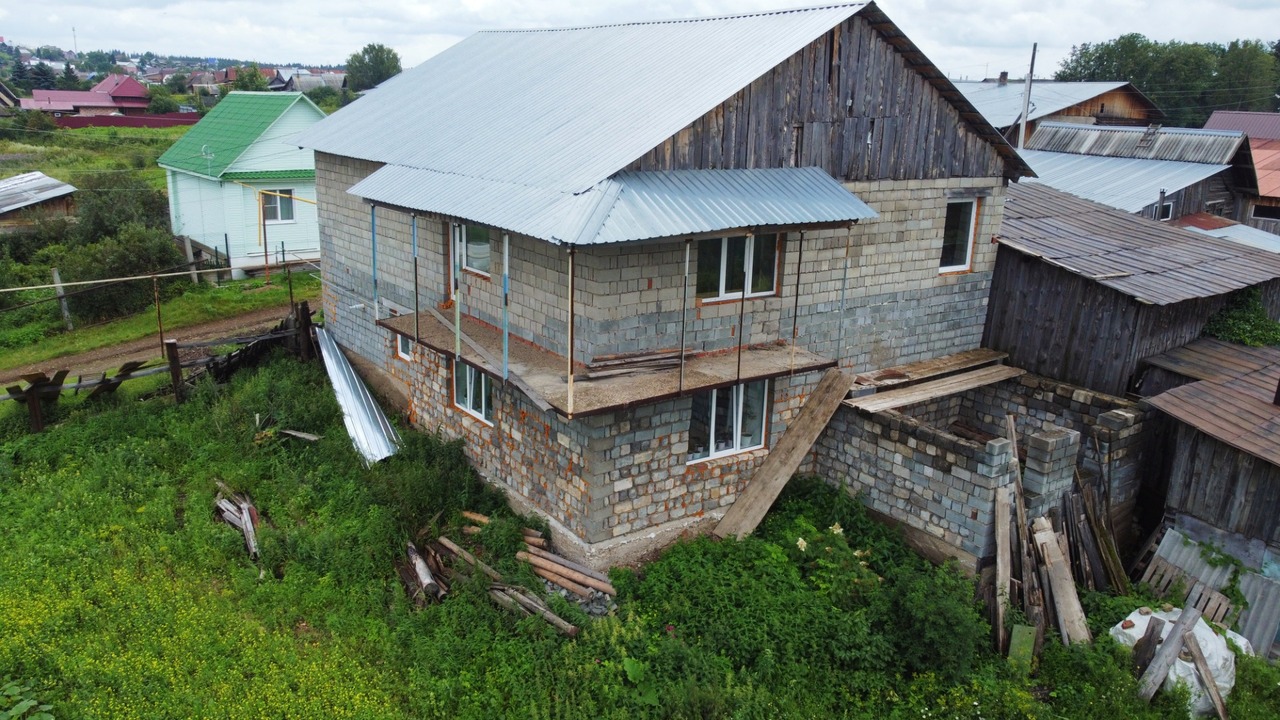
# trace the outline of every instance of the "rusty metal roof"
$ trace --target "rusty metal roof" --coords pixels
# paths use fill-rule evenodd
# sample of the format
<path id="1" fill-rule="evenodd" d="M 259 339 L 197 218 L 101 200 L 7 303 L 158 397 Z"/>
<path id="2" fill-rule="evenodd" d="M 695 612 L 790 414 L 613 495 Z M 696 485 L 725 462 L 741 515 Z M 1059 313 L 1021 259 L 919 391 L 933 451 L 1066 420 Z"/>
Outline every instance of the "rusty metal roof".
<path id="1" fill-rule="evenodd" d="M 1144 304 L 1165 305 L 1192 299 L 1220 295 L 1280 277 L 1280 256 L 1125 213 L 1039 184 L 1016 184 L 1009 187 L 999 240 L 1003 244 L 1134 298 Z"/>
<path id="2" fill-rule="evenodd" d="M 78 188 L 50 177 L 40 172 L 29 172 L 0 180 L 0 215 L 34 205 L 44 201 L 75 193 Z"/>
<path id="3" fill-rule="evenodd" d="M 1244 133 L 1237 131 L 1191 129 L 1184 128 L 1107 126 L 1055 122 L 1042 122 L 1027 143 L 1027 149 L 1118 158 L 1131 158 L 1213 164 L 1220 165 L 1230 164 L 1245 141 Z"/>
<path id="4" fill-rule="evenodd" d="M 1242 132 L 1252 140 L 1280 140 L 1280 113 L 1270 112 L 1255 112 L 1215 110 L 1205 124 L 1204 128 L 1214 130 L 1232 130 Z"/>
<path id="5" fill-rule="evenodd" d="M 1250 605 L 1241 614 L 1238 621 L 1239 633 L 1250 641 L 1256 653 L 1265 658 L 1280 629 L 1280 583 L 1254 572 L 1240 572 L 1239 589 Z M 1156 551 L 1156 556 L 1179 568 L 1195 580 L 1215 590 L 1221 590 L 1229 581 L 1234 568 L 1229 565 L 1213 566 L 1205 557 L 1214 557 L 1206 552 L 1201 544 L 1177 529 L 1169 528 Z"/>

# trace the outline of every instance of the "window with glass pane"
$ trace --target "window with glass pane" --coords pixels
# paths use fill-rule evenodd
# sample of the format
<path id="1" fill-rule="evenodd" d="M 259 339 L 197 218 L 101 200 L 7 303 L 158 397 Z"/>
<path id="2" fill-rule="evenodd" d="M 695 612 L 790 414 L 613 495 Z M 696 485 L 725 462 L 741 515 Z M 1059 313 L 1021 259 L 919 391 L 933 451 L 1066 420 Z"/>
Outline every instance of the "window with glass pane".
<path id="1" fill-rule="evenodd" d="M 490 271 L 490 235 L 488 227 L 474 225 L 462 225 L 463 244 L 462 249 L 463 266 L 467 269 L 488 275 Z"/>
<path id="2" fill-rule="evenodd" d="M 412 360 L 413 343 L 413 339 L 406 335 L 397 334 L 397 354 L 401 359 L 408 360 Z"/>
<path id="3" fill-rule="evenodd" d="M 711 239 L 699 241 L 697 257 L 698 262 L 696 291 L 699 298 L 730 299 L 742 297 L 744 285 L 750 278 L 750 289 L 746 294 L 750 296 L 773 294 L 776 290 L 775 284 L 777 245 L 776 233 L 757 237 L 743 236 Z"/>
<path id="4" fill-rule="evenodd" d="M 939 265 L 939 272 L 963 271 L 969 269 L 975 224 L 975 202 L 970 200 L 948 202 L 945 222 L 943 242 Z"/>
<path id="5" fill-rule="evenodd" d="M 473 366 L 462 362 L 454 362 L 454 402 L 457 407 L 489 423 L 493 423 L 492 390 L 492 380 L 489 376 Z"/>
<path id="6" fill-rule="evenodd" d="M 767 381 L 761 380 L 732 387 L 715 389 L 695 394 L 693 398 L 689 435 L 690 462 L 731 454 L 763 446 L 768 403 Z"/>
<path id="7" fill-rule="evenodd" d="M 266 191 L 262 194 L 263 202 L 263 217 L 266 222 L 294 222 L 294 209 L 291 189 L 275 189 Z"/>

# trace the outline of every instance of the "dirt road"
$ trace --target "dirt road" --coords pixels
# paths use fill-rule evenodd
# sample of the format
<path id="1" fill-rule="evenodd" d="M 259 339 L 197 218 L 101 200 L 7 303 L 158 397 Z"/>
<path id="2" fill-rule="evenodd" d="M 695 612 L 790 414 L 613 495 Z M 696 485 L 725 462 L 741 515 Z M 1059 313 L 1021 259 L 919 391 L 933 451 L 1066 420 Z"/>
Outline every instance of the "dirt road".
<path id="1" fill-rule="evenodd" d="M 0 371 L 0 383 L 13 382 L 25 374 L 37 372 L 51 373 L 64 369 L 69 370 L 72 376 L 94 374 L 117 368 L 126 361 L 159 359 L 161 355 L 159 336 L 154 334 L 138 340 L 10 369 Z M 165 334 L 167 338 L 186 342 L 212 340 L 228 337 L 249 335 L 269 329 L 282 320 L 290 310 L 288 304 L 279 307 L 267 308 L 234 317 L 179 329 Z M 207 348 L 183 351 L 184 359 L 207 354 Z"/>

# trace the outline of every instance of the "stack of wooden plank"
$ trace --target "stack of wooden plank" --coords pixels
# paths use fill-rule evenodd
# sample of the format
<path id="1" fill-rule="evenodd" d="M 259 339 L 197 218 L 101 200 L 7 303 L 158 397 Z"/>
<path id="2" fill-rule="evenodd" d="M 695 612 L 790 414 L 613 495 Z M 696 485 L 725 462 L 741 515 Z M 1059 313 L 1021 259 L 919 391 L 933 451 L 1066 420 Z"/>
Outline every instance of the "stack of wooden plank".
<path id="1" fill-rule="evenodd" d="M 1119 595 L 1128 594 L 1129 580 L 1118 551 L 1107 512 L 1101 507 L 1098 492 L 1092 485 L 1082 482 L 1077 473 L 1077 488 L 1062 495 L 1062 526 L 1066 536 L 1070 563 L 1075 582 L 1086 589 L 1108 591 L 1114 589 Z"/>
<path id="2" fill-rule="evenodd" d="M 248 494 L 234 492 L 219 480 L 217 484 L 219 491 L 215 497 L 215 511 L 220 518 L 240 531 L 243 535 L 248 553 L 251 559 L 258 559 L 257 528 L 260 522 L 257 510 Z"/>
<path id="3" fill-rule="evenodd" d="M 407 565 L 400 574 L 410 591 L 410 595 L 420 606 L 431 600 L 442 600 L 450 589 L 443 578 L 447 570 L 443 562 L 438 548 L 432 544 L 424 545 L 422 552 L 412 541 L 406 543 Z"/>
<path id="4" fill-rule="evenodd" d="M 591 380 L 678 368 L 681 362 L 681 354 L 679 350 L 666 350 L 667 351 L 631 353 L 596 356 L 583 373 L 580 374 L 580 379 Z"/>

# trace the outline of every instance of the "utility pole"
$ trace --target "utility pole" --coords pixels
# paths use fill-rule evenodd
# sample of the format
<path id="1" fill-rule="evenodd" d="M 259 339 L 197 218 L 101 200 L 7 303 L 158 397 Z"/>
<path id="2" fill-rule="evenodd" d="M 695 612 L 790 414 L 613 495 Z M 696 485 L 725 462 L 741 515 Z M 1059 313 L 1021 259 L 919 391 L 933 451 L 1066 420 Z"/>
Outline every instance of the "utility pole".
<path id="1" fill-rule="evenodd" d="M 1030 101 L 1030 96 L 1034 71 L 1036 51 L 1038 43 L 1033 43 L 1033 48 L 1031 58 L 1030 67 L 1025 82 L 1024 88 L 1023 105 L 1020 123 L 1018 141 L 1017 145 L 1018 149 L 1023 149 L 1025 142 L 1027 118 L 1029 113 Z"/>

